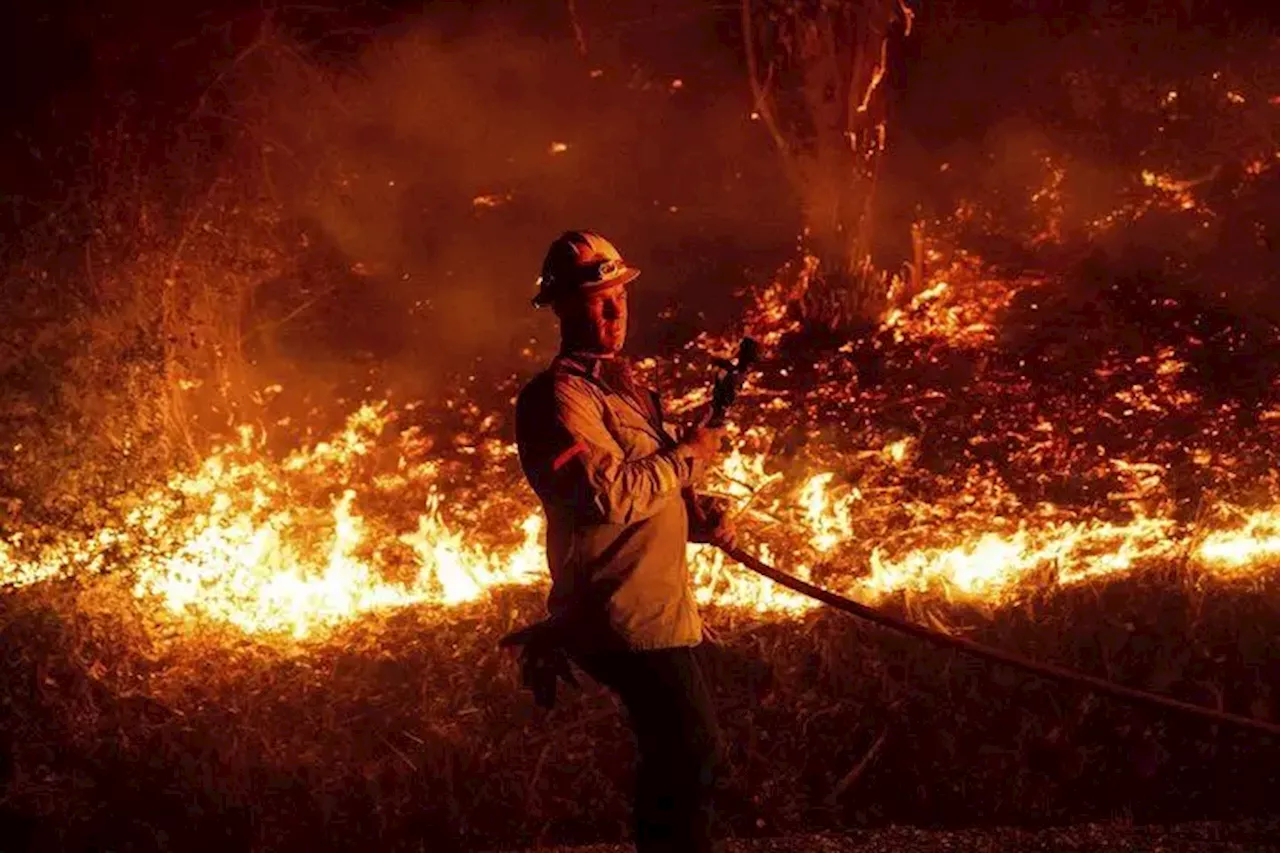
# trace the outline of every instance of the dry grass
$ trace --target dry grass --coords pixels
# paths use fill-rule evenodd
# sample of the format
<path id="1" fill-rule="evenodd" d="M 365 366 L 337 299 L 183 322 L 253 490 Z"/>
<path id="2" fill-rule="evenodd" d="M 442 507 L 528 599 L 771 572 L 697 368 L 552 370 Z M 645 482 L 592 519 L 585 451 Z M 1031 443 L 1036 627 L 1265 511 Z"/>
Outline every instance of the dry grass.
<path id="1" fill-rule="evenodd" d="M 1005 828 L 961 830 L 922 830 L 903 827 L 827 834 L 729 840 L 724 843 L 724 853 L 930 853 L 1007 853 L 1011 851 L 1055 851 L 1059 853 L 1210 853 L 1256 853 L 1277 849 L 1277 828 L 1273 822 L 1248 821 L 1228 824 L 1205 822 L 1161 826 L 1137 825 L 1120 822 L 1028 830 Z M 583 847 L 555 848 L 562 853 L 621 853 L 632 848 L 621 845 L 594 845 Z"/>
<path id="2" fill-rule="evenodd" d="M 41 850 L 128 849 L 469 849 L 617 840 L 625 836 L 630 741 L 610 696 L 592 685 L 543 715 L 517 687 L 513 664 L 495 649 L 498 636 L 541 609 L 534 591 L 499 592 L 490 601 L 457 611 L 402 611 L 352 627 L 307 650 L 250 641 L 209 628 L 166 635 L 130 604 L 125 586 L 106 580 L 23 591 L 0 600 L 5 662 L 0 713 L 12 762 L 5 801 L 8 821 Z M 1142 822 L 1271 813 L 1276 783 L 1276 743 L 1127 709 L 935 651 L 835 614 L 820 614 L 799 623 L 764 622 L 722 611 L 711 615 L 727 639 L 706 655 L 730 746 L 730 771 L 720 794 L 720 834 L 740 837 L 900 823 L 930 826 L 1124 819 Z M 1273 591 L 1201 588 L 1149 574 L 1034 601 L 994 618 L 952 609 L 942 614 L 983 640 L 1192 700 L 1267 716 L 1280 669 L 1273 638 L 1280 621 Z"/>
<path id="3" fill-rule="evenodd" d="M 542 611 L 536 591 L 502 591 L 480 604 L 448 611 L 404 610 L 354 626 L 305 649 L 254 641 L 211 627 L 166 627 L 139 610 L 127 577 L 70 580 L 0 596 L 0 776 L 0 844 L 43 850 L 450 850 L 618 840 L 625 835 L 631 745 L 612 698 L 593 686 L 543 715 L 516 686 L 514 665 L 495 648 L 498 636 Z M 710 615 L 726 640 L 707 657 L 730 747 L 729 772 L 720 796 L 720 834 L 739 837 L 902 823 L 918 825 L 1209 818 L 1274 813 L 1277 744 L 1133 710 L 948 655 L 831 613 L 783 623 L 721 611 Z M 238 182 L 195 168 L 183 187 L 139 185 L 137 164 L 107 144 L 97 166 L 119 179 L 86 200 L 85 241 L 62 266 L 33 257 L 6 284 L 0 434 L 23 448 L 3 467 L 3 497 L 47 522 L 91 528 L 111 497 L 162 471 L 202 440 L 178 381 L 198 377 L 224 424 L 238 394 L 252 389 L 241 349 L 243 313 L 252 294 L 292 262 L 276 232 L 278 206 L 243 188 L 259 186 L 253 161 L 217 160 Z M 940 618 L 984 642 L 1188 700 L 1274 718 L 1280 609 L 1273 579 L 1247 586 L 1205 585 L 1171 566 L 1024 601 L 996 613 L 901 598 L 886 605 L 918 619 Z M 1005 437 L 1027 412 L 1000 407 L 1008 395 L 984 395 L 963 352 L 935 365 L 913 350 L 859 364 L 858 388 L 873 386 L 894 370 L 893 388 L 967 388 L 932 416 L 925 446 L 935 465 L 962 457 L 974 429 Z M 865 316 L 864 293 L 833 280 L 799 309 L 811 325 L 838 327 Z M 1060 386 L 1079 379 L 1041 328 L 1034 340 L 1005 340 L 1007 362 L 1024 357 Z M 1062 348 L 1101 351 L 1076 322 L 1063 322 Z M 1130 445 L 1127 434 L 1091 423 L 1100 443 L 1119 453 Z M 1016 313 L 1073 317 L 1069 312 L 1015 304 Z M 1236 373 L 1206 360 L 1205 384 Z M 202 153 L 175 153 L 170 178 Z M 1152 312 L 1134 308 L 1131 326 L 1145 326 Z M 1007 448 L 996 441 L 987 452 L 999 463 Z M 1034 498 L 1046 487 L 1037 481 L 1020 485 Z M 1184 414 L 1188 436 L 1202 421 Z"/>

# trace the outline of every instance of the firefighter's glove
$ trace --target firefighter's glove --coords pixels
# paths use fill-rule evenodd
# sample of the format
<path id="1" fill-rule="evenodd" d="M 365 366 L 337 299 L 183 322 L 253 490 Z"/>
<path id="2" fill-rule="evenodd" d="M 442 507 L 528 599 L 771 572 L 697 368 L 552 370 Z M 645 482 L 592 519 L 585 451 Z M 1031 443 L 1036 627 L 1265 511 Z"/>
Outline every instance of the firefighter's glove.
<path id="1" fill-rule="evenodd" d="M 561 639 L 559 626 L 550 621 L 543 621 L 505 636 L 499 643 L 500 648 L 519 647 L 522 684 L 533 692 L 536 704 L 549 710 L 554 706 L 558 684 L 560 680 L 577 687 L 579 683 L 572 671 L 569 660 Z"/>
<path id="2" fill-rule="evenodd" d="M 736 548 L 737 532 L 730 510 L 732 505 L 726 499 L 704 495 L 685 496 L 690 518 L 690 532 L 689 541 L 698 544 L 709 544 L 722 548 Z"/>

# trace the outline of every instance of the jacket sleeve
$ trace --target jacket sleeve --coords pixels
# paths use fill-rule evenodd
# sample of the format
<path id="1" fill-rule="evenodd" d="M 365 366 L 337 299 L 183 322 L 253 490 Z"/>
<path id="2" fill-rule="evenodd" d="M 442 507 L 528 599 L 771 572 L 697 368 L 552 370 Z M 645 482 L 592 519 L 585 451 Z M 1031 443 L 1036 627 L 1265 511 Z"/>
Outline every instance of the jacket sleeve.
<path id="1" fill-rule="evenodd" d="M 558 503 L 571 508 L 594 523 L 627 524 L 654 514 L 667 500 L 679 500 L 681 489 L 691 484 L 700 468 L 688 453 L 679 447 L 665 449 L 643 458 L 626 462 L 624 452 L 605 425 L 603 403 L 595 396 L 564 382 L 554 389 L 554 404 L 546 434 L 549 440 L 541 478 Z"/>

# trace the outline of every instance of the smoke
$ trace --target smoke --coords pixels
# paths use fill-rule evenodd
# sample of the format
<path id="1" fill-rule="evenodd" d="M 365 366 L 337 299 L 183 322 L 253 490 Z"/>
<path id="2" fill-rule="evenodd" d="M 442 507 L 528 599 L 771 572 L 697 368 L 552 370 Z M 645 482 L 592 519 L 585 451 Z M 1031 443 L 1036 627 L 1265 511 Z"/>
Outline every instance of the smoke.
<path id="1" fill-rule="evenodd" d="M 164 163 L 130 155 L 106 163 L 107 193 L 139 187 L 136 214 L 91 226 L 100 237 L 91 254 L 69 238 L 68 262 L 98 267 L 80 278 L 105 279 L 104 244 L 120 244 L 119 256 L 140 256 L 127 239 L 149 227 L 156 231 L 151 288 L 168 299 L 162 342 L 189 331 L 185 301 L 231 313 L 259 385 L 304 378 L 399 382 L 424 390 L 457 373 L 526 371 L 554 346 L 554 320 L 527 305 L 546 244 L 565 228 L 593 227 L 608 235 L 644 273 L 636 284 L 632 345 L 647 352 L 736 315 L 735 289 L 766 278 L 794 250 L 799 211 L 766 134 L 751 118 L 733 4 L 621 1 L 577 4 L 584 37 L 581 46 L 561 4 L 433 4 L 422 17 L 357 31 L 336 54 L 320 23 L 271 29 L 253 46 L 239 29 L 225 43 L 199 21 L 179 11 L 147 32 L 145 45 L 178 45 L 170 52 L 137 48 L 150 12 L 119 22 L 109 50 L 113 101 L 70 137 L 85 138 L 130 104 L 138 111 L 115 137 L 164 155 Z M 922 6 L 917 29 L 895 46 L 884 92 L 889 95 L 888 154 L 876 192 L 878 259 L 890 270 L 911 253 L 910 225 L 923 218 L 934 236 L 966 205 L 981 214 L 962 235 L 980 255 L 1045 265 L 1045 251 L 1100 242 L 1108 251 L 1202 248 L 1203 269 L 1247 257 L 1233 283 L 1273 260 L 1252 236 L 1274 210 L 1267 194 L 1239 188 L 1229 171 L 1273 155 L 1278 110 L 1267 100 L 1280 90 L 1270 43 L 1232 65 L 1217 61 L 1236 42 L 1149 20 L 1007 14 L 1018 2 L 993 0 Z M 1177 210 L 1096 240 L 1089 225 L 1137 197 L 1143 168 L 1182 181 L 1213 177 L 1201 186 L 1255 209 L 1205 229 Z M 221 163 L 219 201 L 212 206 L 191 158 L 171 151 L 189 128 L 194 150 Z M 1225 76 L 1166 104 L 1168 79 L 1210 81 L 1215 70 Z M 195 317 L 215 331 L 195 337 L 236 350 L 225 325 Z M 135 162 L 168 195 L 142 198 L 152 187 L 132 172 Z M 290 262 L 258 263 L 254 241 Z M 1066 173 L 1054 192 L 1037 195 L 1057 167 Z M 275 210 L 276 227 L 267 229 L 253 204 Z M 227 268 L 239 276 L 233 286 L 212 286 Z M 1062 239 L 1036 240 L 1054 220 Z M 196 292 L 175 298 L 166 280 Z M 1235 241 L 1229 259 L 1209 249 Z M 1237 89 L 1246 102 L 1222 100 Z M 143 278 L 125 269 L 125 284 Z"/>
<path id="2" fill-rule="evenodd" d="M 752 272 L 765 275 L 793 244 L 796 226 L 776 162 L 749 114 L 748 100 L 728 49 L 717 63 L 700 54 L 690 77 L 647 72 L 609 56 L 579 55 L 568 28 L 553 40 L 519 31 L 513 23 L 488 20 L 483 31 L 458 36 L 426 18 L 370 42 L 354 62 L 335 69 L 297 51 L 276 51 L 242 80 L 237 98 L 261 157 L 265 191 L 288 213 L 281 233 L 301 247 L 298 274 L 261 284 L 253 301 L 251 352 L 265 365 L 306 364 L 309 371 L 338 371 L 375 363 L 411 386 L 486 362 L 501 370 L 518 364 L 522 349 L 545 355 L 554 343 L 554 321 L 528 305 L 546 245 L 564 229 L 591 227 L 609 236 L 644 273 L 636 285 L 633 341 L 645 349 L 681 332 L 670 320 L 724 319 L 734 313 L 730 295 Z"/>
<path id="3" fill-rule="evenodd" d="M 1140 274 L 1161 280 L 1170 292 L 1193 291 L 1230 304 L 1237 314 L 1271 310 L 1277 293 L 1274 257 L 1274 192 L 1280 121 L 1273 99 L 1280 90 L 1280 66 L 1275 59 L 1275 27 L 1254 14 L 1187 10 L 1166 2 L 1165 14 L 1144 14 L 1109 3 L 1106 15 L 998 16 L 990 12 L 1004 0 L 967 8 L 948 3 L 923 18 L 916 42 L 903 45 L 914 54 L 901 75 L 886 196 L 907 201 L 905 217 L 916 215 L 985 258 L 1008 267 L 1062 273 L 1092 255 L 1091 267 L 1101 259 L 1116 277 Z"/>

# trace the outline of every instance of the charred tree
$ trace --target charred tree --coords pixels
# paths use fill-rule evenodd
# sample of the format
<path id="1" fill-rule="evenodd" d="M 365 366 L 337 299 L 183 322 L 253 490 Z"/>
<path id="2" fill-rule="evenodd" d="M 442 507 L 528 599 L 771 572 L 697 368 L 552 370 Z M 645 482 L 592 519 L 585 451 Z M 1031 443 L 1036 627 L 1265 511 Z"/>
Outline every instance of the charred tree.
<path id="1" fill-rule="evenodd" d="M 890 37 L 898 27 L 903 35 L 910 34 L 913 13 L 903 0 L 741 0 L 741 25 L 755 116 L 765 124 L 776 146 L 787 177 L 800 200 L 805 228 L 803 248 L 819 261 L 815 311 L 818 319 L 832 327 L 859 324 L 875 320 L 887 304 L 889 281 L 871 265 L 871 229 L 879 164 L 885 147 L 886 115 L 883 82 L 886 73 Z"/>

